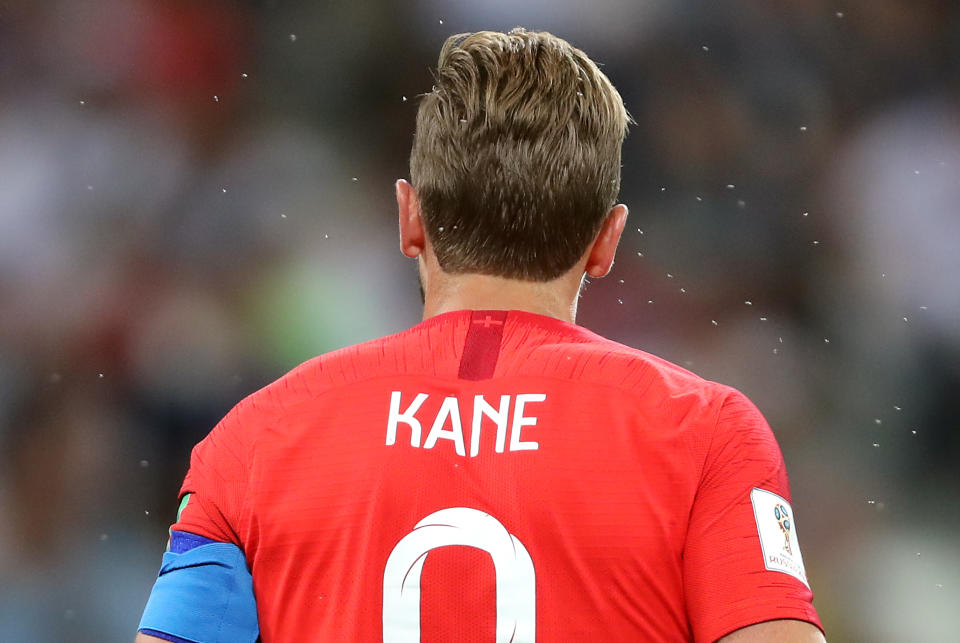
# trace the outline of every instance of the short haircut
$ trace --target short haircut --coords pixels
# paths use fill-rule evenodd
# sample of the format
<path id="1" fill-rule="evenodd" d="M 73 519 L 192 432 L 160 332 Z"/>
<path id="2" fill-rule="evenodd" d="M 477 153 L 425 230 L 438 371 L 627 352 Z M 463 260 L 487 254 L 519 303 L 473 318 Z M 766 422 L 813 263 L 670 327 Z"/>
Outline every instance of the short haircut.
<path id="1" fill-rule="evenodd" d="M 476 273 L 532 281 L 552 281 L 571 269 L 583 255 L 617 198 L 620 185 L 621 148 L 630 118 L 616 89 L 585 53 L 552 34 L 516 28 L 507 33 L 484 31 L 448 37 L 440 52 L 433 90 L 421 99 L 410 162 L 411 180 L 419 197 L 424 224 L 442 270 L 453 274 Z"/>

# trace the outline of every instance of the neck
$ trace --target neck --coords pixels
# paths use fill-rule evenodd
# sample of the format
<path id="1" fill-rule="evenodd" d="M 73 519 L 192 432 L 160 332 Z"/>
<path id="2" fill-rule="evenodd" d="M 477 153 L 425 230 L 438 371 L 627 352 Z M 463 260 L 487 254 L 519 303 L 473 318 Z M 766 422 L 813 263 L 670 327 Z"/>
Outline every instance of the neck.
<path id="1" fill-rule="evenodd" d="M 579 279 L 575 284 L 566 276 L 550 282 L 529 282 L 484 275 L 468 274 L 464 275 L 446 275 L 425 285 L 424 319 L 455 310 L 518 310 L 547 316 L 573 323 L 576 316 L 579 291 Z"/>

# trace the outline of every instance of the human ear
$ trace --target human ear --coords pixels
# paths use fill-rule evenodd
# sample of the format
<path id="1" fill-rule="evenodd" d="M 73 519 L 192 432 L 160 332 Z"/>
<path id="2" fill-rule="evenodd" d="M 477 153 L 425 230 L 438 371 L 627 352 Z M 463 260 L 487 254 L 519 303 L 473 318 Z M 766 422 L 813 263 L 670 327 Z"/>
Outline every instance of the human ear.
<path id="1" fill-rule="evenodd" d="M 624 229 L 629 209 L 624 204 L 617 204 L 607 214 L 590 250 L 585 269 L 586 274 L 591 277 L 598 278 L 606 276 L 612 268 L 617 247 Z"/>
<path id="2" fill-rule="evenodd" d="M 423 253 L 425 245 L 425 237 L 423 224 L 420 214 L 419 200 L 413 186 L 404 179 L 399 179 L 395 185 L 398 210 L 400 241 L 401 253 L 410 258 L 417 258 Z"/>

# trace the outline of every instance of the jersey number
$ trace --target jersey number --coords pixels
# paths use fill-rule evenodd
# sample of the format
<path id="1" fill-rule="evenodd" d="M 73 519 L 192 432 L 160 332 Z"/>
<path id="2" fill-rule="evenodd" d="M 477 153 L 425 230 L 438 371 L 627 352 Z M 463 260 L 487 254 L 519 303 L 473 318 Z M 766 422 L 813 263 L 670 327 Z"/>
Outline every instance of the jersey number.
<path id="1" fill-rule="evenodd" d="M 387 560 L 383 581 L 383 643 L 420 643 L 420 580 L 424 562 L 431 549 L 455 545 L 478 548 L 488 553 L 493 560 L 496 582 L 496 643 L 519 643 L 535 641 L 535 572 L 532 560 L 523 544 L 492 516 L 474 508 L 454 507 L 432 513 L 416 524 L 415 528 L 397 543 Z"/>

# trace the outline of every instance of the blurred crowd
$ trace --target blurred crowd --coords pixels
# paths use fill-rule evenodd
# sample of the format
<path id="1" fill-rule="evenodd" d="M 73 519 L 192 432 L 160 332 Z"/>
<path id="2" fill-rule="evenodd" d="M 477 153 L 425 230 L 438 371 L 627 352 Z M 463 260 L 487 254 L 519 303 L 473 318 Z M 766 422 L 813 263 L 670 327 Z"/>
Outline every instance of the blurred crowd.
<path id="1" fill-rule="evenodd" d="M 0 511 L 0 641 L 130 641 L 159 563 L 190 449 L 236 401 L 313 355 L 415 325 L 421 314 L 414 267 L 397 252 L 392 181 L 406 174 L 417 96 L 429 90 L 438 47 L 449 33 L 520 26 L 561 34 L 602 64 L 636 120 L 624 149 L 622 199 L 632 211 L 613 274 L 586 286 L 579 321 L 586 327 L 742 389 L 757 403 L 775 429 L 790 471 L 800 538 L 818 607 L 832 641 L 947 641 L 957 636 L 950 612 L 960 601 L 960 397 L 960 5 L 954 0 L 532 0 L 294 3 L 271 0 L 10 0 L 0 4 Z"/>

